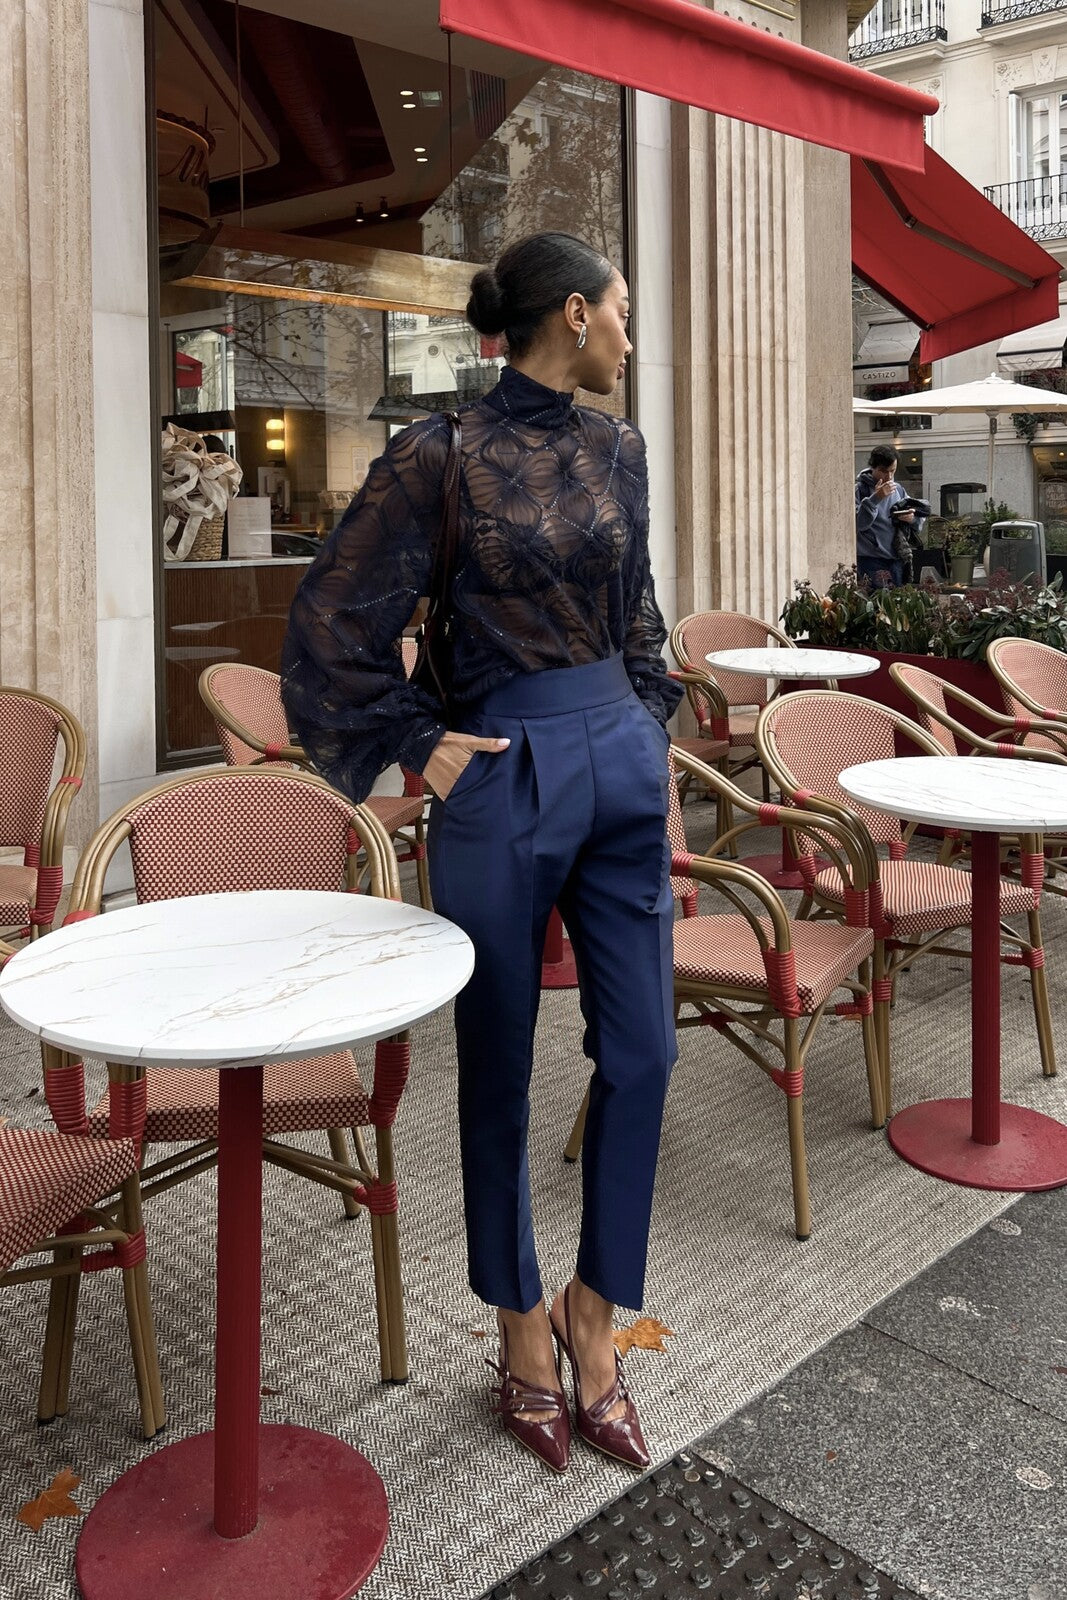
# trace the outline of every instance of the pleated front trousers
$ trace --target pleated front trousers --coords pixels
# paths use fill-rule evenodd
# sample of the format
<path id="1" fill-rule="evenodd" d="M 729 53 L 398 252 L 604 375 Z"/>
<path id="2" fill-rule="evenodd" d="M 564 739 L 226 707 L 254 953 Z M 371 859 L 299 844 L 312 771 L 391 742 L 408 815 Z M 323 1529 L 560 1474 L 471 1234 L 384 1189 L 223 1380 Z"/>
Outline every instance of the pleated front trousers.
<path id="1" fill-rule="evenodd" d="M 580 1279 L 606 1299 L 635 1309 L 642 1305 L 650 1215 L 665 1093 L 676 1052 L 673 1004 L 670 856 L 666 833 L 668 736 L 632 690 L 620 655 L 588 665 L 519 676 L 490 694 L 463 722 L 462 732 L 511 739 L 504 753 L 476 752 L 445 801 L 433 801 L 428 854 L 435 908 L 467 932 L 476 950 L 474 976 L 456 1000 L 461 1150 L 471 1289 L 490 1304 L 527 1312 L 543 1295 L 531 1220 L 527 1146 L 529 1089 L 546 928 L 554 904 L 563 916 L 577 960 L 586 1054 L 593 1063 L 582 1163 L 583 1208 L 576 1266 Z M 558 1097 L 561 1148 L 576 1107 L 569 1091 Z"/>

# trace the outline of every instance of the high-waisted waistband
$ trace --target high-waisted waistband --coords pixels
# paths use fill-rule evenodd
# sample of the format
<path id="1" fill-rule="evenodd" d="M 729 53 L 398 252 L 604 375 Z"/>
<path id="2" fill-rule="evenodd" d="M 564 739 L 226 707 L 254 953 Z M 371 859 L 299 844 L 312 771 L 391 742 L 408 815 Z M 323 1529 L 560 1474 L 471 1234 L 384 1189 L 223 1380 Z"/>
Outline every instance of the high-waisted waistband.
<path id="1" fill-rule="evenodd" d="M 547 716 L 590 708 L 625 698 L 633 690 L 620 653 L 605 659 L 573 667 L 519 674 L 490 692 L 472 711 L 521 718 Z"/>

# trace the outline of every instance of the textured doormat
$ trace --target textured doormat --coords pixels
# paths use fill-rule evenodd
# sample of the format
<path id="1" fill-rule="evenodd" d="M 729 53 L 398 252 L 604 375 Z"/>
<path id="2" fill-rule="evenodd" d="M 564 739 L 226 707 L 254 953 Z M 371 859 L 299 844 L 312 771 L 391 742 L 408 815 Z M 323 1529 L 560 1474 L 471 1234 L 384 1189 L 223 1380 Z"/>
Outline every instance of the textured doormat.
<path id="1" fill-rule="evenodd" d="M 648 1476 L 565 1538 L 487 1593 L 482 1600 L 578 1600 L 597 1594 L 604 1600 L 676 1600 L 701 1594 L 708 1600 L 918 1600 L 914 1594 L 722 1471 L 699 1444 Z"/>

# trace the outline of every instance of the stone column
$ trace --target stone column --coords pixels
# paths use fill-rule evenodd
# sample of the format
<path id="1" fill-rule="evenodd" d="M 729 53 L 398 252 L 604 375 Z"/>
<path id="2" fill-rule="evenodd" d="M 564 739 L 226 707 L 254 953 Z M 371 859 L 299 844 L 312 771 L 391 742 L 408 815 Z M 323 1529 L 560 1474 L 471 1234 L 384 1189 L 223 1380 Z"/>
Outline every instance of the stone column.
<path id="1" fill-rule="evenodd" d="M 86 791 L 71 812 L 71 843 L 91 830 L 96 818 L 96 621 L 87 7 L 84 0 L 5 0 L 0 15 L 0 234 L 5 243 L 0 255 L 0 455 L 5 488 L 0 500 L 0 682 L 47 692 L 73 710 L 85 726 L 90 754 Z"/>
<path id="2" fill-rule="evenodd" d="M 851 548 L 850 274 L 848 238 L 848 159 L 734 120 L 675 105 L 672 114 L 675 292 L 675 411 L 679 613 L 712 608 L 737 609 L 775 621 L 796 577 L 823 577 Z M 804 0 L 795 21 L 773 26 L 795 39 L 809 10 L 812 33 L 803 42 L 830 37 L 832 21 L 845 47 L 846 0 Z M 766 28 L 770 9 L 732 2 L 728 14 Z"/>
<path id="3" fill-rule="evenodd" d="M 854 425 L 852 407 L 851 233 L 850 228 L 850 165 L 848 155 L 808 144 L 804 149 L 804 205 L 805 339 L 810 354 L 804 379 L 809 447 L 806 483 L 807 565 L 803 574 L 821 587 L 839 562 L 853 563 L 855 556 L 854 489 Z M 846 0 L 802 0 L 801 43 L 828 55 L 846 59 L 849 25 Z"/>

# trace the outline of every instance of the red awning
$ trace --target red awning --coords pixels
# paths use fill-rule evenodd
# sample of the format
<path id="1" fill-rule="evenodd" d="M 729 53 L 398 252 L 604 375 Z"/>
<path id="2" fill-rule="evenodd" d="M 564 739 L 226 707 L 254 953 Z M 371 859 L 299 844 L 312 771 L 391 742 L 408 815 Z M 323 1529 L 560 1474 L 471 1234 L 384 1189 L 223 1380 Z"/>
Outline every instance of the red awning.
<path id="1" fill-rule="evenodd" d="M 852 259 L 857 274 L 921 327 L 920 359 L 928 363 L 1058 316 L 1059 263 L 933 151 L 927 148 L 925 172 L 919 175 L 853 157 L 852 166 Z"/>
<path id="2" fill-rule="evenodd" d="M 175 353 L 175 379 L 176 387 L 183 388 L 198 388 L 202 386 L 203 374 L 203 362 L 181 351 Z"/>
<path id="3" fill-rule="evenodd" d="M 923 119 L 938 109 L 935 99 L 744 23 L 717 14 L 687 0 L 440 0 L 440 26 L 540 59 L 836 149 L 921 172 L 923 163 Z"/>

